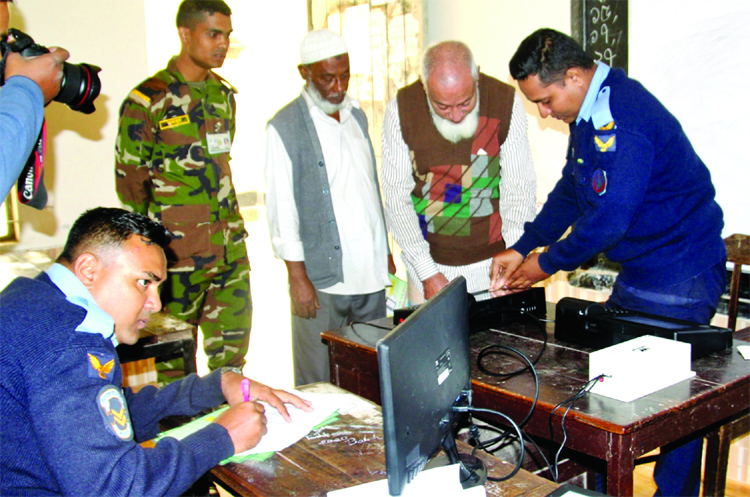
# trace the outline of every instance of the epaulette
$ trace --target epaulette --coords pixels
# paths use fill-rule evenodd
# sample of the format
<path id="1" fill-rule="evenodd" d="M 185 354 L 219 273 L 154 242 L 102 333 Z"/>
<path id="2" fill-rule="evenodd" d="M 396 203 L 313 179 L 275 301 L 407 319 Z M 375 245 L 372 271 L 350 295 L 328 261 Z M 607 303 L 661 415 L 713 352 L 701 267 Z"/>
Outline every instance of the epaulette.
<path id="1" fill-rule="evenodd" d="M 218 80 L 233 93 L 238 93 L 238 90 L 226 80 L 218 74 L 214 73 Z"/>
<path id="2" fill-rule="evenodd" d="M 167 90 L 167 83 L 157 78 L 152 77 L 143 82 L 129 93 L 128 98 L 134 102 L 145 107 L 149 107 L 155 96 L 164 92 Z"/>
<path id="3" fill-rule="evenodd" d="M 138 104 L 145 107 L 149 107 L 151 102 L 151 98 L 142 93 L 138 89 L 134 89 L 129 93 L 128 98 Z"/>
<path id="4" fill-rule="evenodd" d="M 608 86 L 601 88 L 592 109 L 592 122 L 594 129 L 601 130 L 606 130 L 614 128 L 615 124 L 610 107 L 610 96 L 611 88 Z"/>

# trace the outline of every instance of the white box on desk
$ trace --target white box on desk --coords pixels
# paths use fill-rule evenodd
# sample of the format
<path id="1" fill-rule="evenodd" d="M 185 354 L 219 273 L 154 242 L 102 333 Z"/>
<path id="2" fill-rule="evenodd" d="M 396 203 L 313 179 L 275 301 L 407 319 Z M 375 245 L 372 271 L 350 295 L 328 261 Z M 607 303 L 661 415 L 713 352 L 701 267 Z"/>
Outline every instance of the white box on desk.
<path id="1" fill-rule="evenodd" d="M 695 372 L 691 371 L 691 344 L 654 336 L 646 335 L 593 352 L 589 355 L 589 380 L 604 374 L 603 381 L 597 381 L 590 392 L 625 402 L 629 402 L 657 391 L 694 376 Z"/>

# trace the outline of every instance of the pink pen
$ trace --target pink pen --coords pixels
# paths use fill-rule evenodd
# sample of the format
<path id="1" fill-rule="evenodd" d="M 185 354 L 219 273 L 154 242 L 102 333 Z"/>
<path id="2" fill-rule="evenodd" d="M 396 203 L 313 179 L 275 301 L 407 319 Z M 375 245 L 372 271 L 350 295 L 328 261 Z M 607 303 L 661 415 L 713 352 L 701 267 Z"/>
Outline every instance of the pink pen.
<path id="1" fill-rule="evenodd" d="M 249 390 L 250 380 L 246 378 L 244 378 L 241 383 L 241 386 L 244 402 L 248 402 L 250 400 L 249 397 Z"/>

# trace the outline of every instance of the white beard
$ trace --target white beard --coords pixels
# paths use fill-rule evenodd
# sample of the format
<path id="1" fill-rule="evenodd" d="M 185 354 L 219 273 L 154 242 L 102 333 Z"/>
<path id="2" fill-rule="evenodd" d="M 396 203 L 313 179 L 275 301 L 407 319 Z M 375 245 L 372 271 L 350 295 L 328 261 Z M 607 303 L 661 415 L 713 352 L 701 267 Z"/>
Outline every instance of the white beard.
<path id="1" fill-rule="evenodd" d="M 479 109 L 479 98 L 477 94 L 477 100 L 473 110 L 468 114 L 464 118 L 460 123 L 455 123 L 439 116 L 435 111 L 428 99 L 428 106 L 433 123 L 441 135 L 447 140 L 452 143 L 456 143 L 462 140 L 473 137 L 478 125 Z"/>
<path id="2" fill-rule="evenodd" d="M 335 104 L 325 100 L 312 82 L 308 82 L 306 86 L 307 93 L 311 98 L 314 104 L 320 108 L 324 113 L 328 115 L 332 115 L 338 112 L 344 105 L 344 101 L 339 104 Z"/>

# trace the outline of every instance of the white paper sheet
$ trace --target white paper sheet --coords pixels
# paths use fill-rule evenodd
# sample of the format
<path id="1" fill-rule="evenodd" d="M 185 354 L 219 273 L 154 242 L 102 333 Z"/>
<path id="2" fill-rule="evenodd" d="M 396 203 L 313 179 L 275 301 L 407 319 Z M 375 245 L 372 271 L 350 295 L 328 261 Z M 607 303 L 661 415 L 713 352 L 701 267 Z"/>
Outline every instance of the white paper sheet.
<path id="1" fill-rule="evenodd" d="M 349 405 L 345 403 L 346 397 L 352 397 L 345 394 L 339 395 L 307 393 L 295 390 L 290 391 L 303 399 L 311 401 L 314 409 L 312 412 L 306 412 L 290 404 L 285 404 L 292 419 L 291 423 L 286 422 L 275 408 L 264 402 L 265 412 L 267 420 L 267 432 L 262 438 L 259 444 L 249 450 L 235 455 L 235 457 L 268 452 L 278 452 L 297 442 L 309 433 L 312 429 L 338 410 L 343 414 L 340 408 L 348 409 Z"/>
<path id="2" fill-rule="evenodd" d="M 432 497 L 483 497 L 487 495 L 483 486 L 478 486 L 463 490 L 460 481 L 460 468 L 458 464 L 443 466 L 421 471 L 403 490 L 401 497 L 422 497 L 428 495 Z M 387 479 L 376 481 L 348 488 L 327 492 L 328 497 L 389 497 Z"/>

